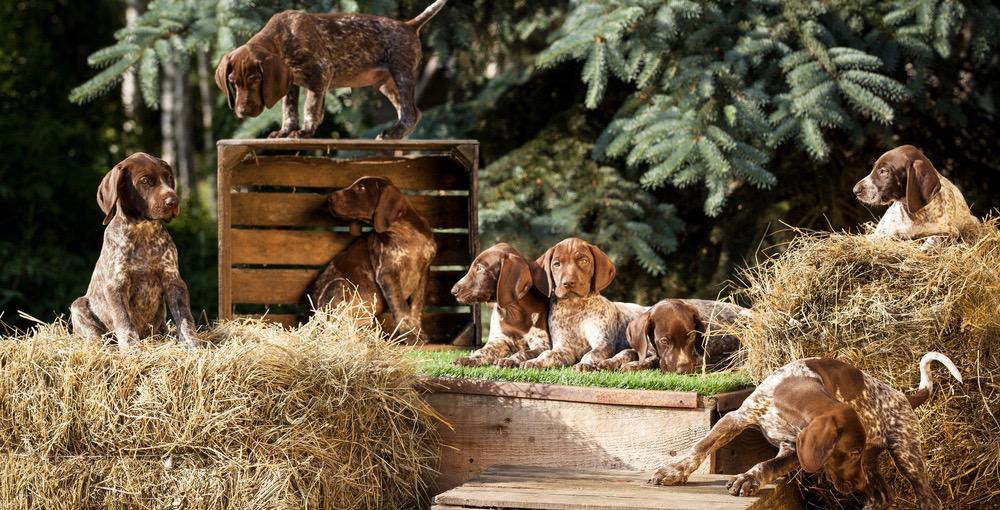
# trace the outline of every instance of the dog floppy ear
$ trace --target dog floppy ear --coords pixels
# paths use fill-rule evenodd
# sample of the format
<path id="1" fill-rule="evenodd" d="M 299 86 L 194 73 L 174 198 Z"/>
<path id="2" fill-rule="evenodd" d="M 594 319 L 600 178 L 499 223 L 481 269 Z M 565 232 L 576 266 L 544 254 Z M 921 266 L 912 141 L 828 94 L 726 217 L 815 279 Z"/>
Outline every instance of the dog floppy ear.
<path id="1" fill-rule="evenodd" d="M 217 85 L 226 95 L 228 105 L 231 110 L 235 108 L 235 91 L 232 90 L 232 86 L 229 81 L 228 77 L 232 70 L 231 56 L 232 51 L 223 56 L 218 65 L 215 72 L 215 80 Z"/>
<path id="2" fill-rule="evenodd" d="M 128 175 L 128 170 L 123 163 L 119 163 L 106 174 L 99 185 L 97 193 L 97 201 L 100 208 L 106 214 L 102 224 L 107 226 L 114 216 L 118 208 L 124 180 Z"/>
<path id="3" fill-rule="evenodd" d="M 706 332 L 707 331 L 705 323 L 697 309 L 689 305 L 684 305 L 688 307 L 694 327 L 693 331 L 689 334 L 695 335 L 694 343 L 695 349 L 695 353 L 699 356 L 704 356 L 705 352 Z"/>
<path id="4" fill-rule="evenodd" d="M 288 93 L 293 84 L 291 74 L 288 67 L 280 57 L 269 52 L 260 62 L 260 70 L 262 74 L 261 91 L 263 101 L 267 108 L 271 108 Z"/>
<path id="5" fill-rule="evenodd" d="M 831 455 L 839 438 L 839 432 L 834 418 L 829 415 L 821 415 L 811 421 L 805 428 L 801 430 L 796 439 L 796 452 L 800 465 L 805 472 L 812 473 L 818 471 Z"/>
<path id="6" fill-rule="evenodd" d="M 590 244 L 589 247 L 594 258 L 594 272 L 591 290 L 592 294 L 598 294 L 608 286 L 616 276 L 616 269 L 610 258 L 599 247 Z"/>
<path id="7" fill-rule="evenodd" d="M 929 203 L 940 190 L 941 186 L 939 174 L 927 158 L 922 154 L 911 161 L 907 168 L 906 195 L 906 203 L 909 214 L 915 214 Z"/>
<path id="8" fill-rule="evenodd" d="M 647 356 L 649 341 L 648 342 L 650 319 L 651 313 L 647 311 L 630 321 L 627 327 L 627 339 L 630 347 L 638 353 L 638 361 L 643 361 Z"/>
<path id="9" fill-rule="evenodd" d="M 498 307 L 504 308 L 523 298 L 533 284 L 533 279 L 527 263 L 520 257 L 508 255 L 501 259 L 501 263 L 496 291 Z"/>
<path id="10" fill-rule="evenodd" d="M 536 264 L 539 266 L 540 272 L 533 273 L 534 286 L 543 294 L 550 297 L 555 286 L 551 268 L 551 261 L 554 250 L 554 247 L 550 247 L 536 260 Z"/>
<path id="11" fill-rule="evenodd" d="M 403 209 L 405 199 L 400 190 L 393 185 L 389 184 L 382 186 L 377 204 L 373 213 L 373 222 L 374 228 L 377 233 L 384 233 L 399 216 Z"/>

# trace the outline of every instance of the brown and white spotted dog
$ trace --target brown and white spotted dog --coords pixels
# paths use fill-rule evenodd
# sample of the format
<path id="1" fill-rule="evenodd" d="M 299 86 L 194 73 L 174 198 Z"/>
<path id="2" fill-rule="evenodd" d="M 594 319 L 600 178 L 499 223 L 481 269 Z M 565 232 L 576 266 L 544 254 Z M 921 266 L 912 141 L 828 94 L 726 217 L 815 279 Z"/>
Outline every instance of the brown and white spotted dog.
<path id="1" fill-rule="evenodd" d="M 921 377 L 917 392 L 909 396 L 843 362 L 826 358 L 812 358 L 795 361 L 779 369 L 763 381 L 738 409 L 725 415 L 683 458 L 656 470 L 650 482 L 665 485 L 683 484 L 705 459 L 748 427 L 757 427 L 773 445 L 780 447 L 778 455 L 731 479 L 727 488 L 732 495 L 752 496 L 771 481 L 800 467 L 809 474 L 821 469 L 837 490 L 844 493 L 864 492 L 866 510 L 886 509 L 891 505 L 893 495 L 878 470 L 878 458 L 883 450 L 888 450 L 896 466 L 910 482 L 920 509 L 940 509 L 942 504 L 929 485 L 920 446 L 918 422 L 913 409 L 929 399 L 933 386 L 929 365 L 932 360 L 942 363 L 959 382 L 962 377 L 948 356 L 930 351 L 922 357 L 919 364 Z"/>
<path id="2" fill-rule="evenodd" d="M 549 329 L 552 349 L 543 352 L 535 358 L 522 363 L 522 368 L 543 368 L 574 365 L 577 370 L 595 370 L 600 362 L 627 348 L 626 327 L 629 321 L 645 311 L 646 307 L 627 303 L 614 303 L 599 294 L 615 279 L 616 271 L 611 259 L 599 248 L 579 238 L 567 238 L 547 250 L 537 261 L 546 274 L 545 291 L 550 298 Z"/>
<path id="3" fill-rule="evenodd" d="M 454 363 L 461 366 L 479 366 L 493 364 L 503 367 L 514 367 L 550 348 L 547 323 L 548 309 L 548 297 L 535 286 L 545 286 L 545 274 L 537 262 L 525 258 L 508 243 L 499 243 L 485 250 L 476 257 L 465 276 L 453 286 L 452 293 L 460 304 L 495 302 L 491 317 L 489 337 L 486 344 L 470 356 L 458 358 Z"/>
<path id="4" fill-rule="evenodd" d="M 407 198 L 387 177 L 364 176 L 358 179 L 348 187 L 330 194 L 327 200 L 330 212 L 336 217 L 371 224 L 374 230 L 356 238 L 341 252 L 336 255 L 315 282 L 309 296 L 315 308 L 335 305 L 346 299 L 351 300 L 357 299 L 377 317 L 387 311 L 391 314 L 392 323 L 387 326 L 396 329 L 408 343 L 422 343 L 427 340 L 421 329 L 421 321 L 430 267 L 437 250 L 431 226 L 412 206 Z"/>
<path id="5" fill-rule="evenodd" d="M 179 214 L 179 203 L 171 167 L 160 159 L 138 151 L 119 163 L 106 174 L 98 188 L 97 201 L 105 216 L 103 245 L 86 294 L 71 304 L 71 320 L 74 332 L 87 337 L 98 337 L 113 333 L 120 349 L 126 350 L 130 344 L 142 338 L 165 332 L 165 307 L 169 309 L 176 323 L 180 339 L 192 348 L 200 345 L 190 307 L 188 289 L 180 274 L 176 247 L 164 225 Z"/>
<path id="6" fill-rule="evenodd" d="M 879 222 L 873 235 L 909 240 L 926 238 L 924 249 L 943 240 L 973 237 L 980 223 L 972 214 L 960 190 L 938 172 L 926 156 L 913 145 L 904 145 L 886 152 L 876 161 L 870 174 L 856 184 L 853 190 L 859 201 L 869 205 L 890 205 Z"/>
<path id="7" fill-rule="evenodd" d="M 718 301 L 694 299 L 667 299 L 659 302 L 628 323 L 627 331 L 629 348 L 598 364 L 599 369 L 629 371 L 659 368 L 665 372 L 692 373 L 701 366 L 714 367 L 720 366 L 741 348 L 739 339 L 727 333 L 741 316 L 749 315 L 750 311 L 734 304 Z"/>
<path id="8" fill-rule="evenodd" d="M 404 21 L 357 13 L 308 13 L 300 11 L 286 11 L 274 14 L 264 27 L 245 44 L 226 54 L 218 64 L 215 76 L 216 84 L 226 95 L 229 106 L 239 118 L 255 117 L 284 97 L 281 130 L 270 133 L 270 137 L 311 138 L 323 119 L 325 94 L 329 89 L 342 88 L 376 87 L 396 107 L 398 122 L 378 135 L 378 139 L 402 139 L 412 132 L 421 117 L 414 98 L 418 69 L 421 59 L 420 28 L 440 11 L 447 0 L 437 0 L 412 20 Z M 298 115 L 299 86 L 306 89 L 304 124 L 300 127 Z"/>

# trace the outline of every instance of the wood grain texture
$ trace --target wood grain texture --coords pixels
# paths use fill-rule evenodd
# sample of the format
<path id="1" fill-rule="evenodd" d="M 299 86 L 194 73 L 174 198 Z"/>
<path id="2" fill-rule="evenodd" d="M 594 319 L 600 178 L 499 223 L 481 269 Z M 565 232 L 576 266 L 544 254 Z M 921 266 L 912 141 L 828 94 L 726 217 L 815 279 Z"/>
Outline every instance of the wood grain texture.
<path id="1" fill-rule="evenodd" d="M 336 219 L 330 214 L 326 204 L 326 195 L 319 193 L 275 193 L 247 192 L 230 194 L 231 212 L 231 225 L 236 226 L 285 226 L 302 227 L 331 226 L 346 226 L 349 222 Z M 468 196 L 411 196 L 407 197 L 414 209 L 426 219 L 433 228 L 468 228 Z"/>
<path id="2" fill-rule="evenodd" d="M 757 497 L 735 497 L 728 494 L 725 487 L 728 477 L 720 475 L 694 474 L 686 485 L 668 487 L 652 486 L 647 483 L 649 472 L 628 470 L 601 470 L 554 468 L 542 466 L 519 466 L 500 465 L 489 468 L 479 478 L 434 497 L 434 509 L 461 508 L 528 509 L 550 510 L 589 509 L 596 510 L 675 509 L 696 510 L 700 509 L 725 510 L 798 510 L 792 488 L 783 485 L 766 487 Z"/>
<path id="3" fill-rule="evenodd" d="M 304 302 L 303 297 L 309 287 L 320 273 L 321 269 L 276 269 L 254 268 L 235 268 L 231 270 L 232 276 L 232 304 L 260 304 L 264 305 L 297 304 Z M 450 292 L 451 287 L 459 280 L 465 271 L 431 271 L 427 287 L 426 303 L 430 306 L 459 306 Z"/>
<path id="4" fill-rule="evenodd" d="M 237 146 L 253 149 L 292 149 L 328 151 L 343 150 L 361 150 L 394 152 L 398 150 L 409 151 L 421 151 L 426 150 L 446 152 L 459 147 L 471 145 L 478 146 L 479 141 L 465 139 L 443 140 L 384 140 L 362 139 L 295 139 L 289 138 L 261 139 L 226 139 L 217 141 L 217 147 Z"/>
<path id="5" fill-rule="evenodd" d="M 337 189 L 347 187 L 360 177 L 374 175 L 388 177 L 398 188 L 406 190 L 469 190 L 469 173 L 458 161 L 447 156 L 424 156 L 409 158 L 390 158 L 384 157 L 357 159 L 338 159 L 319 157 L 293 156 L 260 156 L 247 159 L 233 169 L 231 184 L 235 186 L 271 186 Z"/>
<path id="6" fill-rule="evenodd" d="M 670 460 L 672 454 L 684 451 L 710 430 L 712 408 L 689 409 L 612 405 L 450 393 L 430 393 L 424 397 L 450 425 L 438 428 L 444 443 L 439 469 L 440 475 L 434 484 L 438 492 L 455 487 L 477 476 L 487 467 L 497 464 L 538 465 L 553 468 L 570 466 L 591 469 L 630 469 L 651 471 Z M 698 471 L 706 473 L 711 464 L 707 460 Z"/>
<path id="7" fill-rule="evenodd" d="M 325 266 L 334 256 L 356 238 L 345 232 L 336 232 L 324 230 L 231 229 L 231 265 L 304 265 Z M 466 250 L 468 239 L 467 234 L 451 233 L 438 233 L 434 236 L 439 250 L 432 265 L 467 265 L 469 260 Z"/>
<path id="8" fill-rule="evenodd" d="M 638 406 L 693 409 L 699 407 L 698 393 L 688 392 L 624 389 L 589 387 L 504 381 L 496 381 L 437 377 L 421 379 L 420 385 L 425 391 L 439 393 L 457 393 L 503 397 L 511 397 L 557 401 L 629 406 Z"/>

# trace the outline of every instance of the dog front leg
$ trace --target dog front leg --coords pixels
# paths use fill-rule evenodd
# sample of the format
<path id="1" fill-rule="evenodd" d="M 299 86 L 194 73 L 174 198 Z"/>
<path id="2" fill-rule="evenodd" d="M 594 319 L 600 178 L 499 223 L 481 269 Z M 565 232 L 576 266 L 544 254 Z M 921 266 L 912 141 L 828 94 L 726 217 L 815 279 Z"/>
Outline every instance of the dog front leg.
<path id="1" fill-rule="evenodd" d="M 125 351 L 129 348 L 130 343 L 138 340 L 139 336 L 130 316 L 128 305 L 129 286 L 128 279 L 120 272 L 118 278 L 114 279 L 106 289 L 106 297 L 109 307 L 113 330 L 120 350 Z"/>
<path id="2" fill-rule="evenodd" d="M 296 130 L 289 132 L 288 137 L 293 138 L 311 138 L 323 120 L 324 114 L 325 91 L 321 88 L 315 89 L 311 87 L 306 90 L 306 95 L 304 107 L 304 121 L 302 129 Z"/>
<path id="3" fill-rule="evenodd" d="M 797 455 L 793 447 L 789 444 L 782 444 L 776 457 L 759 463 L 747 471 L 730 479 L 726 486 L 732 496 L 754 496 L 758 494 L 760 489 L 775 479 L 790 472 L 799 466 Z"/>
<path id="4" fill-rule="evenodd" d="M 383 268 L 376 272 L 375 279 L 391 313 L 396 331 L 403 336 L 406 343 L 413 344 L 420 342 L 422 335 L 419 314 L 416 320 L 412 317 L 410 304 L 404 295 L 400 285 L 396 271 L 388 271 Z"/>
<path id="5" fill-rule="evenodd" d="M 293 84 L 290 90 L 283 99 L 283 118 L 280 130 L 271 132 L 268 136 L 270 138 L 282 138 L 287 137 L 293 132 L 299 130 L 298 99 L 299 101 L 299 87 Z"/>
<path id="6" fill-rule="evenodd" d="M 868 480 L 867 486 L 865 490 L 865 502 L 863 510 L 884 510 L 890 508 L 893 502 L 894 496 L 892 490 L 885 481 L 881 474 L 878 459 L 881 450 L 873 449 L 866 452 L 863 462 L 863 468 Z"/>
<path id="7" fill-rule="evenodd" d="M 601 370 L 616 370 L 623 369 L 627 365 L 634 363 L 638 361 L 638 352 L 633 349 L 625 349 L 608 359 L 606 359 L 597 363 L 597 368 Z"/>
<path id="8" fill-rule="evenodd" d="M 534 358 L 525 361 L 519 366 L 522 368 L 542 368 L 563 367 L 572 365 L 577 358 L 574 354 L 564 347 L 544 351 Z"/>
<path id="9" fill-rule="evenodd" d="M 676 485 L 686 483 L 688 478 L 702 463 L 707 457 L 736 437 L 736 436 L 750 424 L 740 415 L 741 411 L 737 410 L 723 416 L 704 438 L 700 440 L 679 460 L 664 466 L 656 470 L 649 482 L 658 485 Z"/>
<path id="10" fill-rule="evenodd" d="M 202 343 L 196 332 L 195 324 L 191 311 L 189 294 L 186 283 L 177 275 L 168 281 L 165 291 L 165 296 L 169 310 L 177 326 L 179 338 L 191 349 L 199 347 Z"/>

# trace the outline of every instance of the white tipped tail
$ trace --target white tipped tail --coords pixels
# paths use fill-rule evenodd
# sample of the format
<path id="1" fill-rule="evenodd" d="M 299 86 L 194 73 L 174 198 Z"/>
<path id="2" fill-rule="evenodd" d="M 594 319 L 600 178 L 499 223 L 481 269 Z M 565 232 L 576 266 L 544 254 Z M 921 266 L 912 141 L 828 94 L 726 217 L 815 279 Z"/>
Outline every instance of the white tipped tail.
<path id="1" fill-rule="evenodd" d="M 915 408 L 929 399 L 933 388 L 933 380 L 929 366 L 931 361 L 937 361 L 946 367 L 954 378 L 960 382 L 964 381 L 959 371 L 952 361 L 945 355 L 941 353 L 932 351 L 925 354 L 919 362 L 920 380 L 918 388 L 915 394 L 907 397 L 912 407 Z"/>
<path id="2" fill-rule="evenodd" d="M 447 1 L 448 0 L 437 0 L 429 6 L 421 13 L 412 19 L 406 22 L 406 23 L 418 31 L 424 24 L 432 18 L 443 8 Z"/>

